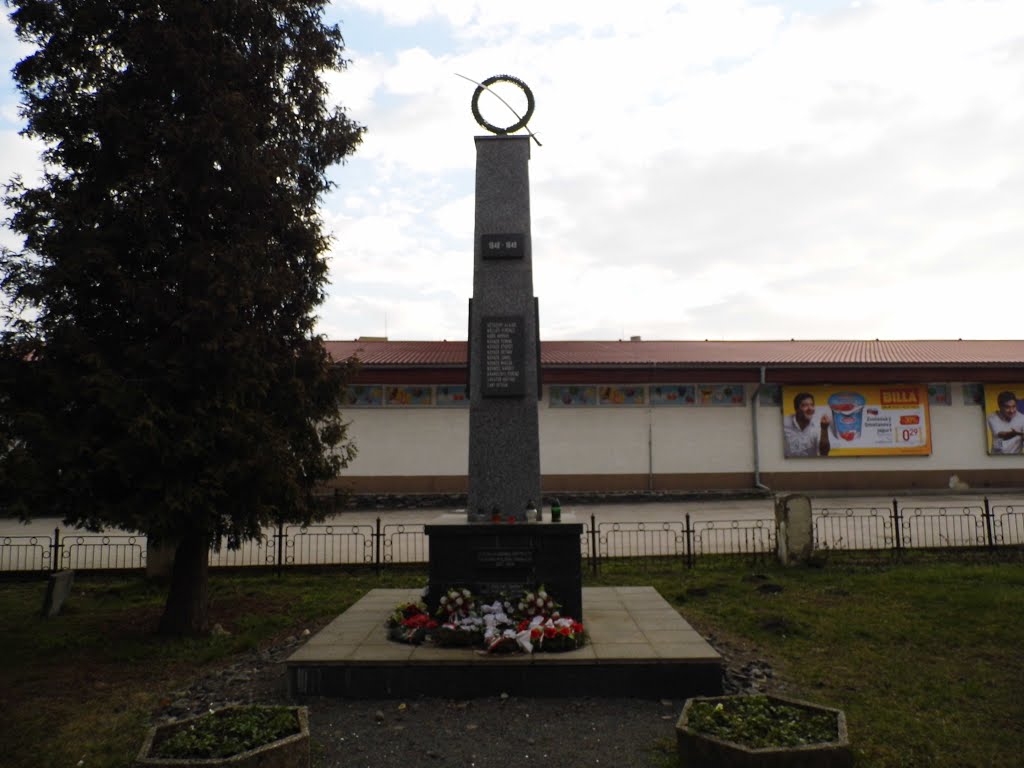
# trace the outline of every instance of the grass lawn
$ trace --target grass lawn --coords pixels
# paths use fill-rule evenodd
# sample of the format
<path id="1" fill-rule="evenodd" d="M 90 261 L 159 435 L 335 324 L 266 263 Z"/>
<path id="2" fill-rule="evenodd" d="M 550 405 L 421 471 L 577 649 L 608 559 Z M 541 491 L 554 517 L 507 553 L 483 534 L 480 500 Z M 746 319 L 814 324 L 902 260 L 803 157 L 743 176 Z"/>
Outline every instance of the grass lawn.
<path id="1" fill-rule="evenodd" d="M 395 570 L 378 578 L 372 571 L 288 572 L 279 578 L 268 572 L 211 573 L 211 622 L 221 623 L 232 634 L 198 639 L 168 640 L 154 635 L 166 594 L 164 589 L 139 576 L 77 575 L 72 593 L 58 618 L 39 618 L 46 582 L 0 582 L 0 614 L 3 618 L 0 647 L 0 764 L 6 768 L 62 766 L 89 768 L 121 768 L 132 764 L 150 723 L 151 713 L 165 703 L 172 691 L 185 687 L 200 666 L 219 664 L 237 653 L 265 646 L 307 628 L 316 628 L 332 619 L 373 588 L 415 586 L 425 583 L 425 570 Z"/>
<path id="2" fill-rule="evenodd" d="M 693 571 L 666 572 L 634 564 L 605 563 L 600 576 L 584 578 L 587 585 L 651 584 L 718 646 L 769 662 L 788 693 L 845 709 L 858 766 L 1020 766 L 1024 740 L 1024 562 L 950 556 L 879 565 L 832 559 L 822 568 L 785 569 L 736 559 L 702 560 Z M 185 685 L 198 666 L 215 665 L 240 652 L 270 644 L 303 628 L 323 625 L 373 587 L 419 586 L 425 582 L 425 571 L 410 568 L 376 576 L 368 571 L 291 572 L 279 578 L 269 573 L 212 573 L 212 620 L 228 627 L 232 635 L 194 640 L 163 640 L 152 635 L 165 597 L 162 589 L 137 576 L 79 576 L 61 617 L 39 619 L 45 582 L 0 581 L 0 711 L 1 764 L 15 768 L 44 765 L 107 768 L 128 765 L 138 749 L 151 716 L 172 691 Z M 668 746 L 666 765 L 676 764 Z M 761 589 L 768 582 L 782 591 Z"/>
<path id="3" fill-rule="evenodd" d="M 861 564 L 835 556 L 823 568 L 742 567 L 734 560 L 703 564 L 683 576 L 662 573 L 628 574 L 654 585 L 704 636 L 714 635 L 716 642 L 769 662 L 790 695 L 845 709 L 857 767 L 950 768 L 1024 765 L 1024 565 L 1020 560 L 996 562 L 973 555 L 960 560 L 916 554 L 903 562 Z M 593 584 L 621 584 L 617 564 L 611 564 Z M 766 583 L 782 587 L 782 591 L 761 590 Z"/>

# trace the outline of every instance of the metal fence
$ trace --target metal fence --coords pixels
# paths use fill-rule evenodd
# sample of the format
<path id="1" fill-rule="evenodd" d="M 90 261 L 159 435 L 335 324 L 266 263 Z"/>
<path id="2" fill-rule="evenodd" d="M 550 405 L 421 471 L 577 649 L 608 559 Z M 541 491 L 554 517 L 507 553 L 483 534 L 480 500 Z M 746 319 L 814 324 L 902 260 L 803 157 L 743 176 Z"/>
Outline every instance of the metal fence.
<path id="1" fill-rule="evenodd" d="M 594 574 L 598 572 L 601 562 L 624 558 L 639 558 L 645 567 L 656 567 L 678 563 L 692 569 L 697 557 L 705 555 L 751 555 L 759 557 L 771 554 L 775 549 L 774 521 L 766 519 L 738 519 L 726 521 L 693 521 L 688 513 L 684 520 L 636 522 L 596 522 L 592 516 L 589 526 L 585 525 L 583 553 Z"/>
<path id="2" fill-rule="evenodd" d="M 53 536 L 5 536 L 0 539 L 0 572 L 56 571 L 61 570 L 133 570 L 145 567 L 146 553 L 146 536 L 124 534 L 74 534 L 61 537 L 59 528 L 54 530 Z"/>
<path id="3" fill-rule="evenodd" d="M 890 550 L 898 552 L 907 549 L 976 548 L 994 549 L 998 547 L 1024 545 L 1024 507 L 993 504 L 987 497 L 978 502 L 940 506 L 900 505 L 897 498 L 888 507 L 823 507 L 812 514 L 815 549 L 848 550 Z"/>
<path id="4" fill-rule="evenodd" d="M 853 550 L 871 552 L 899 552 L 910 549 L 969 548 L 994 550 L 1000 547 L 1024 545 L 1024 506 L 993 504 L 987 498 L 954 506 L 901 505 L 897 498 L 885 507 L 821 507 L 812 513 L 814 545 L 817 550 Z M 212 568 L 260 567 L 277 569 L 305 566 L 368 565 L 380 570 L 390 566 L 427 563 L 430 555 L 423 524 L 383 523 L 378 516 L 374 524 L 322 524 L 306 526 L 283 525 L 234 549 L 211 549 L 209 563 Z M 776 550 L 776 531 L 773 519 L 693 520 L 688 513 L 684 519 L 636 522 L 597 522 L 593 516 L 582 526 L 581 557 L 594 574 L 603 563 L 629 558 L 648 568 L 693 567 L 699 558 L 714 555 L 746 555 L 758 558 L 770 557 Z M 7 536 L 0 538 L 0 572 L 42 572 L 62 570 L 135 570 L 147 567 L 147 537 L 127 534 L 62 534 L 58 527 L 51 536 Z"/>

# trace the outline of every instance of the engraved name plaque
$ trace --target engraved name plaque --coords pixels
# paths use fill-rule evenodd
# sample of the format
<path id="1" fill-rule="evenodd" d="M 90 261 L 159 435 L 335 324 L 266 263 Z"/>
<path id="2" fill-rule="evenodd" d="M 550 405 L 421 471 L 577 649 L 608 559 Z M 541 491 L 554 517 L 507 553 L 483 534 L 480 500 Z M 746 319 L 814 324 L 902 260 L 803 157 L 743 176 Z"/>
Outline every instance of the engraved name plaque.
<path id="1" fill-rule="evenodd" d="M 525 392 L 524 365 L 525 365 L 523 316 L 489 316 L 483 318 L 484 353 L 482 362 L 483 368 L 483 384 L 481 394 L 485 397 L 500 397 L 523 396 Z"/>

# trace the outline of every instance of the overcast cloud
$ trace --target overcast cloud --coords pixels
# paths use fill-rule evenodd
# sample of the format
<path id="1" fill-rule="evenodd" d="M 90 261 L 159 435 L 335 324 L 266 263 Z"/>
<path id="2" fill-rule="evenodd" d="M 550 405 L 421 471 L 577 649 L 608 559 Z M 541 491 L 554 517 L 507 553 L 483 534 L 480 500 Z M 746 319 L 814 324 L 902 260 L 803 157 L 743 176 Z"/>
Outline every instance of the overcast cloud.
<path id="1" fill-rule="evenodd" d="M 335 238 L 331 253 L 331 286 L 318 328 L 330 339 L 386 334 L 393 339 L 464 339 L 472 276 L 474 135 L 481 134 L 468 109 L 474 86 L 455 73 L 478 80 L 505 72 L 525 80 L 537 98 L 530 126 L 544 146 L 533 146 L 530 163 L 535 292 L 540 299 L 543 339 L 613 339 L 637 334 L 652 339 L 895 338 L 1019 338 L 1024 304 L 1024 152 L 1024 2 L 881 0 L 877 2 L 744 2 L 737 0 L 644 3 L 435 0 L 359 0 L 331 5 L 329 17 L 341 23 L 352 65 L 331 78 L 333 94 L 370 131 L 355 157 L 331 172 L 338 187 L 324 200 L 323 215 Z M 16 96 L 9 85 L 0 112 L 0 176 L 34 172 L 33 150 L 17 137 Z M 5 22 L 0 48 L 9 68 L 23 54 Z M 493 100 L 483 114 L 498 124 L 508 114 Z"/>

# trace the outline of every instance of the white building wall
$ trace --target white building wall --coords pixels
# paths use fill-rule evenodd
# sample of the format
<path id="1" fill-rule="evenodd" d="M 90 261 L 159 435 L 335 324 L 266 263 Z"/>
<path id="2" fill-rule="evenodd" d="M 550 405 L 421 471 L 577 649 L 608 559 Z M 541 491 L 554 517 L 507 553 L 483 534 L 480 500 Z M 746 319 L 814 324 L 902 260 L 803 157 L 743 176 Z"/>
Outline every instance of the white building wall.
<path id="1" fill-rule="evenodd" d="M 603 474 L 631 474 L 648 472 L 648 434 L 647 409 L 632 407 L 610 408 L 605 407 L 549 408 L 546 400 L 540 404 L 539 419 L 542 475 Z"/>
<path id="2" fill-rule="evenodd" d="M 753 457 L 751 433 L 751 417 L 749 407 L 715 407 L 711 408 L 651 408 L 653 424 L 653 470 L 655 474 L 686 474 L 712 472 L 753 472 Z"/>
<path id="3" fill-rule="evenodd" d="M 987 451 L 987 427 L 984 410 L 980 405 L 963 403 L 960 394 L 961 384 L 955 384 L 952 389 L 955 398 L 950 406 L 935 406 L 930 409 L 933 434 L 932 459 L 936 468 L 973 469 L 1010 469 L 1015 463 L 1024 470 L 1019 457 L 1007 456 L 988 456 Z"/>
<path id="4" fill-rule="evenodd" d="M 358 454 L 344 474 L 348 476 L 381 476 L 468 475 L 468 408 L 417 407 L 413 408 L 352 408 L 342 413 L 350 423 L 349 434 L 357 446 Z"/>
<path id="5" fill-rule="evenodd" d="M 755 471 L 750 402 L 744 407 L 654 407 L 644 406 L 549 408 L 547 392 L 539 405 L 542 472 L 546 475 L 746 473 Z M 345 474 L 349 476 L 463 476 L 467 475 L 469 408 L 353 408 L 345 411 L 359 454 Z M 1020 465 L 1024 484 L 1024 464 L 1019 456 L 987 456 L 984 416 L 981 406 L 963 404 L 959 382 L 951 386 L 952 405 L 931 405 L 932 455 L 926 456 L 840 457 L 789 459 L 783 458 L 782 409 L 777 406 L 758 406 L 760 472 L 810 472 L 948 470 L 987 469 L 1008 470 Z"/>

